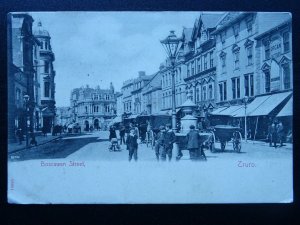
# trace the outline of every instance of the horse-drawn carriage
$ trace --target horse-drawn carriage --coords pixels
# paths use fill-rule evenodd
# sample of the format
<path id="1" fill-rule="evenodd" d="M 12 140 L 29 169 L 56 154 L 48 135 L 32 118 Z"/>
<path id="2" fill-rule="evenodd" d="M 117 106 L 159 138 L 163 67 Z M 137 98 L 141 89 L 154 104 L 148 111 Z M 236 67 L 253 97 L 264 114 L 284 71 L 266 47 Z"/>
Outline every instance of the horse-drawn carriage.
<path id="1" fill-rule="evenodd" d="M 213 142 L 215 143 L 217 139 L 220 143 L 221 151 L 224 151 L 227 143 L 231 141 L 232 141 L 233 146 L 233 150 L 236 152 L 240 152 L 241 150 L 241 143 L 242 137 L 241 132 L 241 128 L 228 125 L 219 125 L 215 126 L 212 132 L 213 132 Z"/>

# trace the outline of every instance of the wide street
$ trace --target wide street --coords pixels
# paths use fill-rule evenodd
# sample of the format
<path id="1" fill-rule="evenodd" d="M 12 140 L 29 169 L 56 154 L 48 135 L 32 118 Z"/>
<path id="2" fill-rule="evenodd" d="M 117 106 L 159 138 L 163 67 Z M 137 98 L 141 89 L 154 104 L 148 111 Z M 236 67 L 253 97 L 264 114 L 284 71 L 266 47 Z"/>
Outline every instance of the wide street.
<path id="1" fill-rule="evenodd" d="M 116 161 L 127 161 L 128 157 L 128 152 L 125 145 L 121 145 L 121 151 L 113 152 L 109 151 L 108 131 L 93 131 L 95 132 L 74 136 L 61 138 L 50 143 L 12 154 L 10 159 L 18 160 L 57 158 L 64 158 L 78 160 L 93 160 Z M 232 143 L 227 143 L 225 152 L 220 152 L 220 143 L 216 143 L 216 152 L 212 153 L 206 149 L 205 153 L 208 159 L 207 163 L 216 163 L 221 160 L 234 160 L 239 161 L 244 160 L 244 162 L 255 163 L 256 160 L 279 160 L 292 159 L 292 145 L 288 144 L 279 148 L 269 147 L 267 143 L 249 140 L 246 144 L 243 140 L 241 153 L 235 153 L 233 150 Z M 156 161 L 154 149 L 145 145 L 147 144 L 139 144 L 138 155 L 138 161 Z M 189 154 L 186 150 L 182 151 L 184 155 L 181 160 L 189 160 Z M 176 155 L 175 149 L 172 156 Z"/>
<path id="2" fill-rule="evenodd" d="M 230 144 L 224 153 L 211 153 L 205 150 L 208 161 L 191 162 L 187 151 L 183 151 L 184 156 L 180 162 L 156 162 L 154 152 L 151 148 L 147 148 L 145 144 L 140 144 L 138 152 L 138 162 L 128 162 L 128 152 L 123 145 L 121 152 L 109 152 L 108 147 L 108 132 L 93 132 L 95 133 L 63 138 L 52 143 L 43 145 L 38 148 L 28 150 L 27 154 L 15 153 L 13 159 L 8 162 L 8 196 L 9 202 L 36 203 L 231 203 L 289 202 L 293 201 L 293 179 L 292 149 L 287 146 L 277 149 L 268 147 L 265 143 L 242 143 L 242 152 L 238 154 L 230 151 Z"/>

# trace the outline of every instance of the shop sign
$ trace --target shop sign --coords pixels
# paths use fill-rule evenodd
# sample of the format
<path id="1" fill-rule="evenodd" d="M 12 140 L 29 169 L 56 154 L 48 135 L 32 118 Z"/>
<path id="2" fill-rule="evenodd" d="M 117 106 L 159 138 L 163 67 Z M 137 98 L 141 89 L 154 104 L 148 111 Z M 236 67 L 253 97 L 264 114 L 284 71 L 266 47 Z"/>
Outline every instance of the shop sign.
<path id="1" fill-rule="evenodd" d="M 271 58 L 275 58 L 279 56 L 281 54 L 281 50 L 282 46 L 280 37 L 277 37 L 273 39 L 270 44 L 270 54 Z"/>

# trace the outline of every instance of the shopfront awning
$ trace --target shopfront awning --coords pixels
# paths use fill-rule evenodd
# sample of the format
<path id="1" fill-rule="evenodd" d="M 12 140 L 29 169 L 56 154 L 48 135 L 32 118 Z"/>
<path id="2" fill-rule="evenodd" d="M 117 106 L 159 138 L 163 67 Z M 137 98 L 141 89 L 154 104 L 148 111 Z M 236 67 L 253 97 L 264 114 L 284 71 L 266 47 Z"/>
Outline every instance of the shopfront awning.
<path id="1" fill-rule="evenodd" d="M 135 119 L 138 115 L 133 114 L 135 115 L 131 115 L 127 118 L 131 119 Z"/>
<path id="2" fill-rule="evenodd" d="M 231 116 L 238 110 L 242 108 L 244 108 L 244 106 L 242 105 L 238 105 L 234 106 L 231 106 L 222 111 L 218 113 L 218 115 L 227 116 Z"/>
<path id="3" fill-rule="evenodd" d="M 293 97 L 290 98 L 290 99 L 280 112 L 278 113 L 277 117 L 292 116 L 293 114 Z"/>
<path id="4" fill-rule="evenodd" d="M 256 97 L 251 103 L 247 104 L 247 108 L 246 113 L 247 111 L 247 116 L 259 107 L 263 102 L 267 100 L 270 96 L 268 95 L 269 96 L 264 96 Z M 243 107 L 238 110 L 234 112 L 233 117 L 244 117 L 245 115 L 245 109 L 243 104 Z"/>
<path id="5" fill-rule="evenodd" d="M 115 117 L 111 122 L 116 123 L 122 122 L 122 118 L 119 116 Z"/>
<path id="6" fill-rule="evenodd" d="M 293 92 L 285 92 L 283 93 L 273 94 L 260 105 L 254 111 L 249 114 L 249 116 L 263 116 L 268 115 L 281 103 L 289 97 L 292 93 Z"/>
<path id="7" fill-rule="evenodd" d="M 210 113 L 212 115 L 220 115 L 218 114 L 229 107 L 221 107 L 219 108 L 218 108 Z"/>
<path id="8" fill-rule="evenodd" d="M 172 109 L 167 112 L 169 113 L 167 114 L 172 115 Z M 177 108 L 176 111 L 177 114 L 179 112 L 181 108 Z"/>

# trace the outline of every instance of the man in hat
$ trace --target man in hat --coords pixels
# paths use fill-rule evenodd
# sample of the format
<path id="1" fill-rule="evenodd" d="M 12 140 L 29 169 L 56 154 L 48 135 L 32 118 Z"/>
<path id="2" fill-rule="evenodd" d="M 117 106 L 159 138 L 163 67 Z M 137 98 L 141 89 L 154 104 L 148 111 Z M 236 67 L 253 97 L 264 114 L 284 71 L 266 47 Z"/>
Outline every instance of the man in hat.
<path id="1" fill-rule="evenodd" d="M 155 152 L 157 161 L 159 161 L 159 155 L 163 152 L 164 146 L 164 139 L 165 131 L 166 131 L 164 126 L 160 126 L 159 128 L 160 130 L 156 136 L 155 137 Z"/>
<path id="2" fill-rule="evenodd" d="M 164 148 L 161 155 L 161 158 L 164 162 L 166 159 L 166 155 L 168 155 L 168 160 L 171 161 L 172 157 L 173 143 L 175 143 L 176 139 L 176 138 L 175 134 L 172 129 L 171 124 L 167 124 L 166 127 L 166 131 L 164 137 Z"/>

